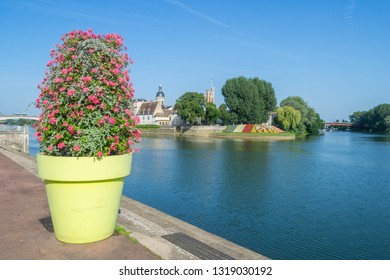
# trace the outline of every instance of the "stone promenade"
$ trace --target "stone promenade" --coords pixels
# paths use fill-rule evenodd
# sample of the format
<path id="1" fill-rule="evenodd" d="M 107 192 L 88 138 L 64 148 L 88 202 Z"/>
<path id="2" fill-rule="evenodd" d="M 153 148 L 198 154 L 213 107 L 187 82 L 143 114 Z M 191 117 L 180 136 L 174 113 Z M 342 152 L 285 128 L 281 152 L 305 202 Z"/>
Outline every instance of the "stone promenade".
<path id="1" fill-rule="evenodd" d="M 44 184 L 37 176 L 37 168 L 35 158 L 22 153 L 0 148 L 0 260 L 142 260 L 157 260 L 161 259 L 174 260 L 221 259 L 254 260 L 267 259 L 266 257 L 191 225 L 127 197 L 122 197 L 117 223 L 131 233 L 129 237 L 118 234 L 102 241 L 88 244 L 67 244 L 57 241 L 50 225 L 50 212 L 48 206 Z"/>

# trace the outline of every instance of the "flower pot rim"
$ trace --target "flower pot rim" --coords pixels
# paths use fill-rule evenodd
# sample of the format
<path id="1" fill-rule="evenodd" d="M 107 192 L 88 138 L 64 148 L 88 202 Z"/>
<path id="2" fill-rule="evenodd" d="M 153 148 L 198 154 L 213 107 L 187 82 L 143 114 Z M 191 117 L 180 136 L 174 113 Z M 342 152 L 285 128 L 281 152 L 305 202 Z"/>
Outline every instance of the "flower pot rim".
<path id="1" fill-rule="evenodd" d="M 92 157 L 85 157 L 53 156 L 37 154 L 38 176 L 44 180 L 59 181 L 100 181 L 126 177 L 131 173 L 132 153 L 122 155 L 108 156 L 100 158 Z"/>

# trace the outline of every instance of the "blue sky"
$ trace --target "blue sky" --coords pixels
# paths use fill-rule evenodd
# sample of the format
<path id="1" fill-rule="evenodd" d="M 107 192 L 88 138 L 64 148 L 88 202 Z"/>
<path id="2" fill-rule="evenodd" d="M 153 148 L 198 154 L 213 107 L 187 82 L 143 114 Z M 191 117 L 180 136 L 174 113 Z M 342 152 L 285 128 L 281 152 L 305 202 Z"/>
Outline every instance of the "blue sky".
<path id="1" fill-rule="evenodd" d="M 210 86 L 211 77 L 216 89 L 216 105 L 224 102 L 221 89 L 227 79 L 240 76 L 261 78 L 273 84 L 278 102 L 289 96 L 297 95 L 302 97 L 327 121 L 346 118 L 355 111 L 366 110 L 382 103 L 390 103 L 390 1 L 382 0 L 217 0 L 119 0 L 115 1 L 87 0 L 83 1 L 25 0 L 0 0 L 0 22 L 1 30 L 0 57 L 0 112 L 4 114 L 22 112 L 40 95 L 37 86 L 43 78 L 50 51 L 60 40 L 61 36 L 69 31 L 92 28 L 95 33 L 104 34 L 114 32 L 123 36 L 130 55 L 134 61 L 131 71 L 131 79 L 134 84 L 136 98 L 154 99 L 160 83 L 163 87 L 167 104 L 174 104 L 177 98 L 187 91 L 205 92 Z M 32 106 L 27 111 L 32 114 L 38 113 Z"/>

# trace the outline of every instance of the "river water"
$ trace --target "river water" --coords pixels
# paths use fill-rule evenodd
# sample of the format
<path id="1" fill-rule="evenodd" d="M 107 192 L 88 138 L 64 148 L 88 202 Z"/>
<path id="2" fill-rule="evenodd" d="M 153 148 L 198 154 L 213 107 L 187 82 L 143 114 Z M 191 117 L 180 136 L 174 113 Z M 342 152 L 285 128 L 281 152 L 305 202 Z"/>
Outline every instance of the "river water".
<path id="1" fill-rule="evenodd" d="M 293 141 L 261 141 L 230 139 L 192 138 L 143 138 L 138 147 L 140 152 L 134 155 L 132 174 L 125 180 L 124 195 L 146 204 L 273 259 L 390 259 L 390 136 L 342 132 L 329 132 L 324 135 Z M 38 152 L 33 143 L 31 154 Z"/>

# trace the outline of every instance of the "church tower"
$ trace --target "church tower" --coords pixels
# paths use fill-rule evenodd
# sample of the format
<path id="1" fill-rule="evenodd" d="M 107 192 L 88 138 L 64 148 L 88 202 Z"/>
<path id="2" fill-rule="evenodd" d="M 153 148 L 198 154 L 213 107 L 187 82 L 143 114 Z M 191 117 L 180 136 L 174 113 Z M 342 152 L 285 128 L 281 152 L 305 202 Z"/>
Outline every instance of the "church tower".
<path id="1" fill-rule="evenodd" d="M 213 87 L 213 82 L 211 79 L 211 88 L 210 90 L 206 90 L 206 103 L 214 103 L 215 89 L 214 85 Z"/>
<path id="2" fill-rule="evenodd" d="M 162 107 L 164 104 L 165 99 L 165 95 L 163 91 L 162 92 L 162 87 L 160 84 L 159 89 L 156 95 L 156 100 L 157 102 L 161 102 Z"/>

